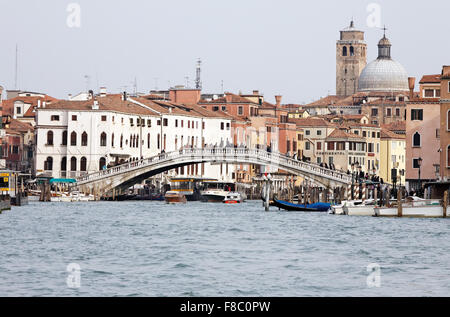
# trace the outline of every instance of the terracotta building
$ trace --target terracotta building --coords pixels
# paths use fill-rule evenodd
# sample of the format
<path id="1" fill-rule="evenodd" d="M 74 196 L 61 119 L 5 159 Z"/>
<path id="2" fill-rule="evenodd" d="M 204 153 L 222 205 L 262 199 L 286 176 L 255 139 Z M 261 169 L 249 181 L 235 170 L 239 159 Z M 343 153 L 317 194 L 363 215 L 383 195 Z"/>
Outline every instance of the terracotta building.
<path id="1" fill-rule="evenodd" d="M 443 66 L 440 85 L 440 129 L 440 167 L 441 165 L 440 174 L 441 178 L 445 180 L 450 180 L 450 66 Z"/>

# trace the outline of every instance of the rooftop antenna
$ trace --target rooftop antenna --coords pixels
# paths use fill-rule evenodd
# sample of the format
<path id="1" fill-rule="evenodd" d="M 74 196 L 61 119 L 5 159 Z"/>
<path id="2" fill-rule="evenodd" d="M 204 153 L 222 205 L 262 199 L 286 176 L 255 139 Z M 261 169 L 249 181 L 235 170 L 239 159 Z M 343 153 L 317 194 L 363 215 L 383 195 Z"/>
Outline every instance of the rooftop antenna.
<path id="1" fill-rule="evenodd" d="M 18 44 L 16 44 L 16 48 L 15 61 L 15 90 L 19 89 L 18 88 Z"/>
<path id="2" fill-rule="evenodd" d="M 199 58 L 197 62 L 196 77 L 196 89 L 202 89 L 201 74 L 201 68 L 202 62 L 200 58 Z"/>
<path id="3" fill-rule="evenodd" d="M 89 75 L 85 75 L 84 77 L 86 81 L 86 92 L 89 92 L 90 82 L 90 77 Z"/>

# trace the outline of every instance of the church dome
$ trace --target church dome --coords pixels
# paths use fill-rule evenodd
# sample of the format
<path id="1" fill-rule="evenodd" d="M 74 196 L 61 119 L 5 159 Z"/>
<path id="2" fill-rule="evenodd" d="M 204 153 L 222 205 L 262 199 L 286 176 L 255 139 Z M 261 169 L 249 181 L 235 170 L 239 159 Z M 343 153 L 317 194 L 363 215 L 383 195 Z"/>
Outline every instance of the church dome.
<path id="1" fill-rule="evenodd" d="M 362 72 L 359 79 L 358 91 L 409 91 L 408 80 L 408 74 L 401 64 L 391 59 L 377 59 L 366 66 Z"/>
<path id="2" fill-rule="evenodd" d="M 402 65 L 391 58 L 391 42 L 384 36 L 380 41 L 378 45 L 379 51 L 378 58 L 374 61 L 368 64 L 363 70 L 360 76 L 358 86 L 358 91 L 362 92 L 373 91 L 409 91 L 408 78 L 408 74 Z"/>

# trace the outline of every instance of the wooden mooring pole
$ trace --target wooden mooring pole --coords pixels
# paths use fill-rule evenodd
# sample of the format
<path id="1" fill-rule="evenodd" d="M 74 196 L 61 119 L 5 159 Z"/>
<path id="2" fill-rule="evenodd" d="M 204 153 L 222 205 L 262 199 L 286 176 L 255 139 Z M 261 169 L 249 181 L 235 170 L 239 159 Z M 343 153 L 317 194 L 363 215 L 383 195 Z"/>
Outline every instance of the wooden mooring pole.
<path id="1" fill-rule="evenodd" d="M 397 192 L 397 201 L 398 207 L 397 205 L 398 211 L 398 217 L 403 217 L 402 200 L 402 192 L 403 191 L 399 190 Z"/>
<path id="2" fill-rule="evenodd" d="M 443 204 L 443 218 L 446 218 L 447 216 L 448 199 L 448 191 L 447 189 L 444 193 Z"/>

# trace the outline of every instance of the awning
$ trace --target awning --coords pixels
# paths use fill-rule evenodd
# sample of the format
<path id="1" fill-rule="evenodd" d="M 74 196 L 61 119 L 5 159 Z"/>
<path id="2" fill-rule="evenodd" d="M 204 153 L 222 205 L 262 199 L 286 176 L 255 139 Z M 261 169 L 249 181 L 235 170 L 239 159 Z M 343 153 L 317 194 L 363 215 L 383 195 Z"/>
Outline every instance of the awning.
<path id="1" fill-rule="evenodd" d="M 50 184 L 60 183 L 67 184 L 71 184 L 76 183 L 76 180 L 74 179 L 52 179 L 51 181 L 50 179 Z"/>

